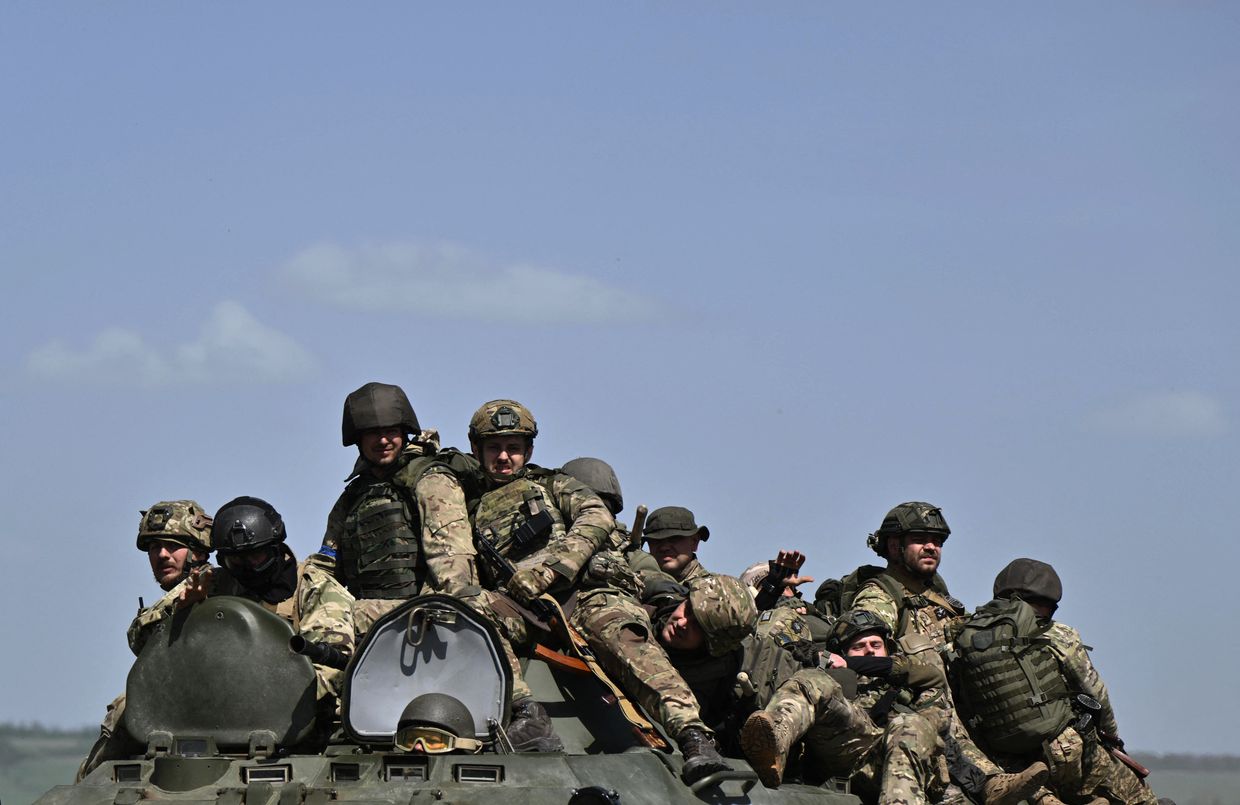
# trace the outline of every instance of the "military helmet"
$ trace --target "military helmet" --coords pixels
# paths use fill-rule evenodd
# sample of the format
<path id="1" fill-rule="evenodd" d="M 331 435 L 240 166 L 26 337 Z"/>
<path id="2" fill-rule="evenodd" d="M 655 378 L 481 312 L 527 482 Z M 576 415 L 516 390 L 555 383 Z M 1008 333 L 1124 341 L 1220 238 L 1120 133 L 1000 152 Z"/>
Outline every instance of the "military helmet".
<path id="1" fill-rule="evenodd" d="M 227 503 L 216 513 L 211 531 L 212 545 L 221 557 L 250 551 L 284 542 L 286 537 L 285 527 L 279 512 L 269 503 L 256 497 L 242 496 Z"/>
<path id="2" fill-rule="evenodd" d="M 414 726 L 432 727 L 441 729 L 459 738 L 472 738 L 475 734 L 475 725 L 474 718 L 465 704 L 455 697 L 443 693 L 433 692 L 419 695 L 410 701 L 401 713 L 398 725 L 398 731 Z"/>
<path id="3" fill-rule="evenodd" d="M 909 533 L 921 532 L 941 535 L 945 541 L 950 531 L 940 509 L 932 504 L 923 502 L 913 501 L 899 504 L 888 512 L 877 531 L 867 536 L 867 544 L 879 557 L 886 558 L 886 538 L 890 536 L 902 536 Z"/>
<path id="4" fill-rule="evenodd" d="M 756 596 L 762 583 L 770 573 L 770 560 L 765 560 L 749 566 L 739 577 L 740 580 L 752 594 Z"/>
<path id="5" fill-rule="evenodd" d="M 648 516 L 642 537 L 646 541 L 655 541 L 684 536 L 695 536 L 704 541 L 709 538 L 709 528 L 696 525 L 694 514 L 687 508 L 675 506 L 657 508 Z"/>
<path id="6" fill-rule="evenodd" d="M 1046 599 L 1058 605 L 1062 598 L 1063 589 L 1060 577 L 1051 565 L 1040 561 L 1028 558 L 1018 558 L 1009 563 L 997 576 L 994 583 L 994 598 L 1008 598 L 1016 594 L 1023 599 L 1036 598 Z"/>
<path id="7" fill-rule="evenodd" d="M 735 650 L 746 636 L 753 632 L 758 619 L 758 612 L 752 596 L 740 580 L 731 576 L 712 575 L 690 582 L 688 602 L 693 615 L 704 633 L 708 650 L 712 656 L 721 656 Z"/>
<path id="8" fill-rule="evenodd" d="M 878 633 L 887 643 L 890 651 L 892 633 L 890 628 L 880 616 L 867 610 L 851 610 L 841 615 L 832 628 L 828 644 L 829 648 L 839 654 L 846 652 L 849 645 L 860 635 L 871 632 Z"/>
<path id="9" fill-rule="evenodd" d="M 600 459 L 588 457 L 580 457 L 567 462 L 560 470 L 571 476 L 595 492 L 605 503 L 613 515 L 620 513 L 623 509 L 623 499 L 618 479 L 612 467 Z"/>
<path id="10" fill-rule="evenodd" d="M 519 402 L 506 399 L 501 399 L 488 402 L 481 406 L 473 415 L 470 422 L 468 435 L 471 442 L 491 436 L 520 435 L 532 440 L 539 434 L 536 421 L 528 409 Z"/>
<path id="11" fill-rule="evenodd" d="M 140 551 L 147 551 L 154 540 L 165 541 L 184 546 L 195 552 L 211 553 L 210 534 L 212 519 L 196 501 L 191 500 L 160 501 L 140 513 L 141 517 L 136 544 Z"/>
<path id="12" fill-rule="evenodd" d="M 344 446 L 357 445 L 360 432 L 368 429 L 403 426 L 406 434 L 418 434 L 421 429 L 412 406 L 406 394 L 399 386 L 371 381 L 350 393 L 345 400 L 342 421 L 342 441 Z"/>

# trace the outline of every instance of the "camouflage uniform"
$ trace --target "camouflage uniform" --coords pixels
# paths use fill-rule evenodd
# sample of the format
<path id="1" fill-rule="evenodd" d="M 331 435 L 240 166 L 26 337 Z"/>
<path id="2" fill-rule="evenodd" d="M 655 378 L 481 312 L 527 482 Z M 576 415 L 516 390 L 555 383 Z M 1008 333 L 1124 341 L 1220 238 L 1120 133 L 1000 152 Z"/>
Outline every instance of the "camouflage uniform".
<path id="1" fill-rule="evenodd" d="M 160 501 L 142 512 L 136 547 L 145 552 L 153 541 L 165 541 L 186 547 L 205 558 L 195 560 L 192 552 L 187 558 L 185 577 L 164 594 L 160 600 L 150 607 L 141 607 L 127 631 L 127 641 L 136 656 L 155 625 L 170 613 L 186 584 L 190 569 L 205 565 L 211 550 L 209 533 L 211 519 L 197 502 L 192 500 Z M 108 707 L 100 728 L 99 738 L 79 767 L 76 780 L 80 779 L 102 761 L 127 755 L 139 748 L 121 725 L 127 696 L 122 692 Z"/>
<path id="2" fill-rule="evenodd" d="M 859 792 L 877 794 L 878 803 L 922 803 L 929 799 L 928 792 L 943 784 L 937 761 L 943 747 L 939 734 L 948 717 L 945 677 L 940 669 L 899 655 L 892 658 L 892 672 L 884 678 L 858 676 L 856 698 L 849 700 L 835 674 L 851 674 L 847 671 L 830 672 L 815 668 L 800 670 L 780 686 L 763 709 L 788 730 L 789 745 L 803 736 L 807 767 L 824 776 L 847 776 Z"/>
<path id="3" fill-rule="evenodd" d="M 812 662 L 823 647 L 815 642 L 810 623 L 811 615 L 807 612 L 805 603 L 800 597 L 784 597 L 773 608 L 763 611 L 759 617 L 756 631 L 759 636 L 772 640 L 776 644 L 792 653 L 802 662 Z"/>
<path id="4" fill-rule="evenodd" d="M 674 575 L 666 573 L 651 554 L 645 551 L 632 551 L 627 555 L 631 569 L 646 583 L 661 579 L 668 579 L 682 584 L 686 584 L 713 575 L 704 568 L 696 557 L 690 560 L 687 565 Z"/>
<path id="5" fill-rule="evenodd" d="M 266 601 L 253 592 L 238 587 L 236 594 L 256 601 L 269 610 L 286 619 L 296 633 L 313 642 L 330 645 L 350 657 L 355 647 L 354 611 L 354 598 L 333 576 L 333 564 L 329 558 L 321 554 L 314 554 L 299 563 L 296 569 L 296 587 L 292 596 L 274 604 Z M 320 700 L 329 696 L 340 697 L 343 687 L 343 671 L 316 664 L 315 669 L 318 682 L 318 696 Z M 291 550 L 287 555 L 292 558 Z"/>
<path id="6" fill-rule="evenodd" d="M 850 608 L 870 612 L 881 618 L 891 630 L 904 651 L 936 657 L 941 668 L 942 661 L 932 649 L 943 647 L 948 641 L 945 632 L 967 614 L 964 605 L 949 594 L 938 573 L 930 580 L 917 577 L 900 565 L 891 562 L 880 574 L 893 582 L 901 594 L 899 600 L 891 595 L 878 578 L 869 579 L 859 589 Z M 1003 771 L 973 741 L 959 718 L 955 716 L 953 706 L 946 749 L 954 780 L 965 784 L 972 794 L 979 799 L 984 780 Z M 871 536 L 870 545 L 882 556 L 881 540 L 874 540 L 885 532 L 881 529 Z M 908 503 L 894 508 L 884 521 L 886 527 L 897 510 L 929 504 Z M 960 801 L 961 796 L 953 789 L 949 794 L 949 800 Z M 930 516 L 942 518 L 937 509 L 932 508 Z M 907 639 L 909 635 L 918 635 L 920 639 Z"/>
<path id="7" fill-rule="evenodd" d="M 474 523 L 479 539 L 486 539 L 525 576 L 562 601 L 577 586 L 590 559 L 607 544 L 615 526 L 614 519 L 598 495 L 570 476 L 527 463 L 507 481 L 492 480 L 474 510 Z M 532 695 L 523 678 L 513 646 L 526 646 L 532 641 L 528 625 L 521 611 L 491 589 L 465 597 L 470 604 L 484 613 L 497 625 L 504 639 L 505 651 L 514 672 L 513 700 L 518 700 Z M 530 500 L 541 500 L 551 521 L 550 529 L 529 545 L 519 545 L 514 536 L 531 517 Z"/>
<path id="8" fill-rule="evenodd" d="M 1044 741 L 1042 755 L 1029 757 L 1009 757 L 996 754 L 996 760 L 1007 769 L 1014 769 L 1040 759 L 1045 761 L 1051 770 L 1049 785 L 1060 798 L 1069 799 L 1105 796 L 1109 801 L 1127 803 L 1131 805 L 1157 805 L 1158 799 L 1154 792 L 1129 769 L 1110 755 L 1099 743 L 1097 735 L 1091 731 L 1084 737 L 1071 725 L 1056 736 Z M 1098 717 L 1097 731 L 1113 736 L 1118 736 L 1118 728 L 1106 687 L 1093 664 L 1077 630 L 1063 623 L 1053 622 L 1043 636 L 1058 660 L 1069 690 L 1090 696 L 1103 705 Z"/>
<path id="9" fill-rule="evenodd" d="M 460 481 L 447 465 L 435 462 L 436 445 L 431 441 L 415 441 L 404 447 L 392 473 L 381 473 L 364 458 L 359 457 L 346 487 L 329 514 L 323 543 L 325 555 L 336 558 L 335 576 L 355 597 L 354 620 L 358 635 L 364 635 L 376 620 L 414 595 L 429 591 L 457 595 L 477 590 L 475 555 L 465 497 Z M 379 591 L 362 582 L 359 566 L 366 558 L 349 559 L 360 552 L 356 533 L 371 517 L 383 518 L 383 511 L 399 508 L 400 527 L 417 536 L 417 545 L 409 544 L 407 552 L 393 552 L 375 562 L 411 572 L 419 582 L 399 588 L 393 593 Z"/>

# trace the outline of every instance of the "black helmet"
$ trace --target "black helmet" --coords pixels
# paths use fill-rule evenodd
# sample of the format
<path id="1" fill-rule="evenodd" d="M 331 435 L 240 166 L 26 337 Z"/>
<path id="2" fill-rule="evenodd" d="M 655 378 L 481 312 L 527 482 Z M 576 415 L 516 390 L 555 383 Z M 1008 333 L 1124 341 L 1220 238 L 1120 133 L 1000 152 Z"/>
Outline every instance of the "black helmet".
<path id="1" fill-rule="evenodd" d="M 899 504 L 890 510 L 884 518 L 878 530 L 867 537 L 867 545 L 881 557 L 886 559 L 886 537 L 891 536 L 902 536 L 909 533 L 920 532 L 941 535 L 945 542 L 950 532 L 940 509 L 932 504 L 918 501 L 912 501 Z"/>
<path id="2" fill-rule="evenodd" d="M 342 440 L 344 447 L 357 444 L 359 432 L 368 429 L 404 426 L 406 434 L 416 434 L 421 430 L 413 408 L 406 394 L 399 386 L 371 381 L 349 394 L 344 404 L 342 423 Z"/>
<path id="3" fill-rule="evenodd" d="M 839 617 L 832 629 L 828 644 L 829 648 L 840 654 L 846 652 L 848 647 L 859 635 L 870 632 L 877 632 L 887 644 L 890 651 L 891 630 L 884 620 L 876 614 L 867 610 L 850 610 Z"/>
<path id="4" fill-rule="evenodd" d="M 612 467 L 600 459 L 589 457 L 579 457 L 568 462 L 562 467 L 562 471 L 571 476 L 595 492 L 605 503 L 614 516 L 623 510 L 623 499 L 618 479 Z"/>
<path id="5" fill-rule="evenodd" d="M 407 704 L 400 716 L 395 737 L 395 746 L 403 751 L 445 752 L 457 749 L 474 752 L 481 749 L 482 742 L 475 739 L 475 721 L 469 710 L 459 699 L 447 694 L 434 692 L 418 695 Z"/>
<path id="6" fill-rule="evenodd" d="M 271 504 L 259 498 L 242 496 L 227 503 L 216 513 L 211 531 L 212 546 L 221 557 L 249 551 L 285 542 L 285 529 L 281 516 Z"/>
<path id="7" fill-rule="evenodd" d="M 1009 563 L 997 576 L 994 583 L 994 598 L 1009 598 L 1016 595 L 1026 600 L 1030 598 L 1046 599 L 1058 605 L 1062 598 L 1062 584 L 1059 576 L 1051 565 L 1037 560 L 1026 558 L 1018 558 Z"/>

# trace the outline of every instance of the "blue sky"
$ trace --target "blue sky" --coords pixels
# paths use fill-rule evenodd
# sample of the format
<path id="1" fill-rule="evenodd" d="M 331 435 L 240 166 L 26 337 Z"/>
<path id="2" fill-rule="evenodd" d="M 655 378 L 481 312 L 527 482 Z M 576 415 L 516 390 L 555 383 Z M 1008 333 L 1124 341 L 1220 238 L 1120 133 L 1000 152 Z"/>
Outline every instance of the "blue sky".
<path id="1" fill-rule="evenodd" d="M 986 601 L 995 572 L 1017 555 L 1052 561 L 1066 581 L 1061 618 L 1080 628 L 1111 688 L 1127 745 L 1158 751 L 1238 752 L 1231 682 L 1237 460 L 1240 138 L 1240 15 L 1228 4 L 1052 3 L 1035 6 L 660 3 L 427 6 L 399 3 L 174 6 L 19 3 L 7 6 L 0 32 L 0 271 L 3 378 L 4 643 L 24 654 L 0 670 L 0 719 L 92 724 L 123 685 L 130 658 L 122 636 L 139 597 L 159 594 L 134 543 L 139 510 L 161 499 L 193 497 L 212 510 L 239 493 L 269 498 L 285 516 L 298 555 L 313 551 L 354 455 L 337 441 L 343 396 L 370 379 L 402 384 L 424 423 L 462 447 L 470 413 L 488 398 L 517 397 L 540 418 L 539 464 L 596 454 L 616 465 L 630 506 L 688 505 L 713 532 L 701 558 L 710 569 L 733 573 L 783 547 L 800 547 L 819 580 L 870 560 L 863 542 L 892 504 L 915 498 L 939 504 L 953 529 L 942 567 L 953 592 L 973 606 Z"/>

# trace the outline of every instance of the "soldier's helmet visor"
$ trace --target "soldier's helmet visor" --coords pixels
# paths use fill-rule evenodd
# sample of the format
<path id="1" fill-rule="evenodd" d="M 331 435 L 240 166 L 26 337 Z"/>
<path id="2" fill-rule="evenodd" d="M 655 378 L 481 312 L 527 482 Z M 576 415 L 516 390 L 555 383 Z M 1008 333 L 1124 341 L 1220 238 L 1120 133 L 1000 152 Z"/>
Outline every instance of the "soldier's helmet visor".
<path id="1" fill-rule="evenodd" d="M 421 725 L 411 725 L 398 729 L 395 740 L 395 748 L 400 751 L 433 754 L 447 753 L 457 750 L 473 753 L 479 752 L 483 746 L 483 742 L 476 739 L 458 737 L 445 730 L 434 727 Z"/>

